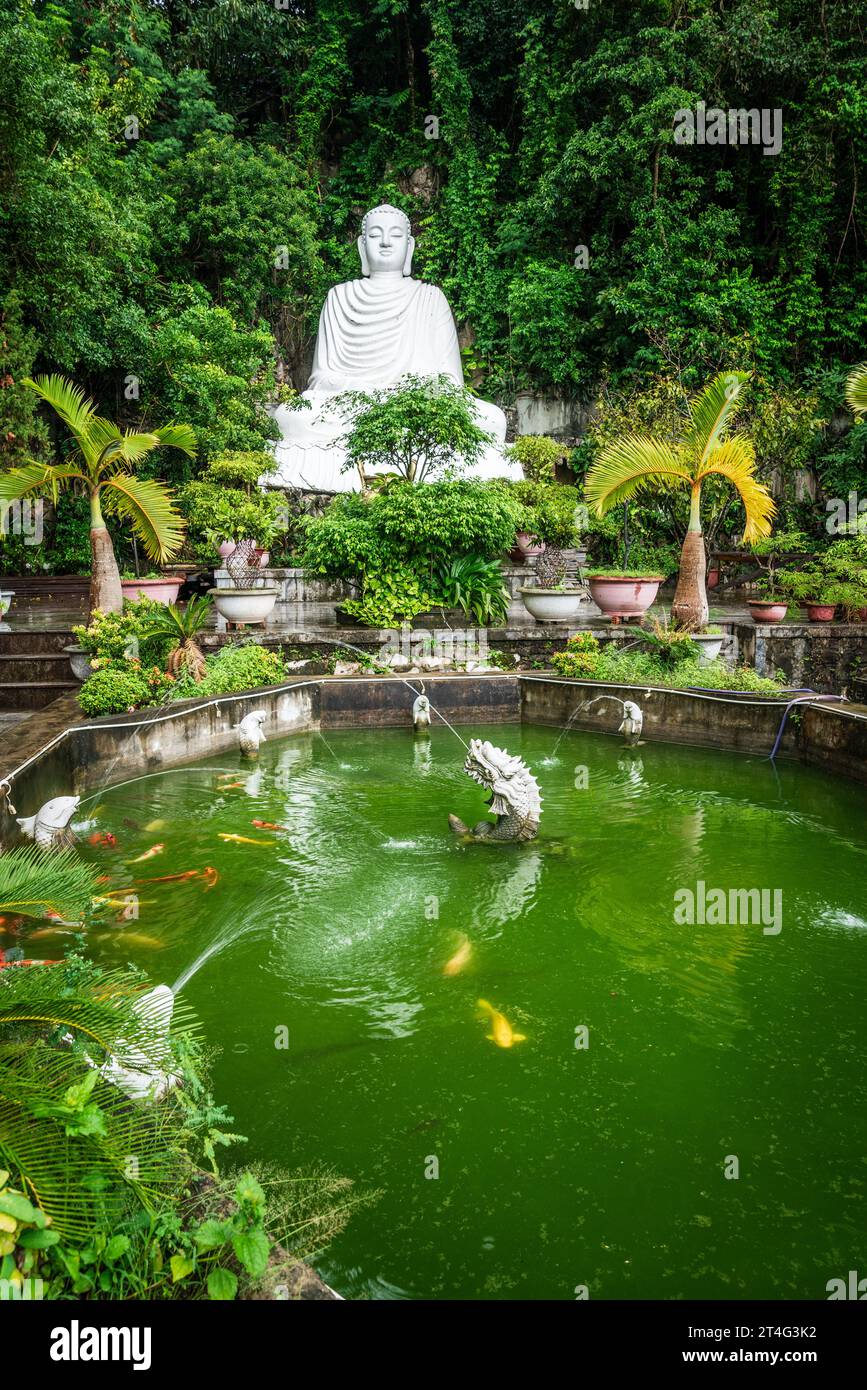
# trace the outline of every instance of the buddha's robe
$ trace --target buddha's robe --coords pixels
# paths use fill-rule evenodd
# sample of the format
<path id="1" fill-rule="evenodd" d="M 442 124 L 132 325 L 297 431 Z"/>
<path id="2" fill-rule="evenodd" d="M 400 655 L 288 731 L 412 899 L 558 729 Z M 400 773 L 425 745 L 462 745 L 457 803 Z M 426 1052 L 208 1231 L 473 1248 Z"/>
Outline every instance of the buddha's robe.
<path id="1" fill-rule="evenodd" d="M 442 374 L 462 386 L 463 375 L 456 329 L 448 302 L 440 288 L 403 276 L 381 274 L 340 284 L 330 289 L 320 316 L 312 369 L 307 389 L 301 394 L 310 408 L 278 407 L 273 413 L 283 438 L 275 447 L 280 483 L 307 489 L 342 491 L 357 489 L 361 483 L 355 470 L 340 471 L 346 452 L 336 441 L 348 431 L 347 419 L 331 407 L 331 397 L 348 390 L 371 390 L 392 386 L 408 374 L 431 377 Z M 474 399 L 477 422 L 494 440 L 477 465 L 464 475 L 520 477 L 522 470 L 504 460 L 501 451 L 506 429 L 505 415 L 496 405 Z"/>

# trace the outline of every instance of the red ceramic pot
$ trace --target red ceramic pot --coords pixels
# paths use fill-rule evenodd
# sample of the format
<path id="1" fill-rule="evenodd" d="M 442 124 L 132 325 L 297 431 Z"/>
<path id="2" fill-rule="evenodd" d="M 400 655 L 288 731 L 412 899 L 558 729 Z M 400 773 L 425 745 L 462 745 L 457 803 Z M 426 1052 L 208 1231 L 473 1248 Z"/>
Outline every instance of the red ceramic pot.
<path id="1" fill-rule="evenodd" d="M 830 604 L 805 603 L 808 620 L 811 622 L 829 622 L 833 621 L 836 611 L 836 605 Z"/>

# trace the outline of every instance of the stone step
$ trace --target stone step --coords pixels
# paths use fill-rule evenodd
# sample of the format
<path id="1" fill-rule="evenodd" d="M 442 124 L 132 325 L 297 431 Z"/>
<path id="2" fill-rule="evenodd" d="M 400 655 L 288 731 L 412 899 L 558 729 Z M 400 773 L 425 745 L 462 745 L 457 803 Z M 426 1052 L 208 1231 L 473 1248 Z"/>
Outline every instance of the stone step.
<path id="1" fill-rule="evenodd" d="M 8 653 L 0 651 L 0 683 L 7 684 L 15 683 L 28 684 L 34 681 L 54 680 L 67 681 L 72 680 L 72 675 L 68 655 L 62 652 L 36 652 Z"/>
<path id="2" fill-rule="evenodd" d="M 79 688 L 78 683 L 71 679 L 67 681 L 53 680 L 30 681 L 24 685 L 16 682 L 8 683 L 0 680 L 0 711 L 29 711 L 41 709 L 63 695 L 72 693 Z"/>
<path id="3" fill-rule="evenodd" d="M 64 626 L 47 628 L 40 627 L 10 626 L 7 618 L 8 631 L 0 631 L 0 655 L 39 654 L 61 653 L 65 646 L 73 644 L 76 640 L 69 628 Z"/>

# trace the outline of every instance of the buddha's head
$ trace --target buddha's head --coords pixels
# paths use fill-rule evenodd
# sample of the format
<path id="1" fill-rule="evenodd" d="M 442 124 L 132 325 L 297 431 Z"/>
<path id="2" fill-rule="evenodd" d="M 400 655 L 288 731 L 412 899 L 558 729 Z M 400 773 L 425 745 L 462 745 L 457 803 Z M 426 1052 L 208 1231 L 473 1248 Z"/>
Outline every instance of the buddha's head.
<path id="1" fill-rule="evenodd" d="M 386 274 L 409 276 L 415 245 L 409 218 L 400 210 L 388 204 L 375 207 L 364 216 L 357 244 L 361 260 L 362 275 L 367 276 Z"/>

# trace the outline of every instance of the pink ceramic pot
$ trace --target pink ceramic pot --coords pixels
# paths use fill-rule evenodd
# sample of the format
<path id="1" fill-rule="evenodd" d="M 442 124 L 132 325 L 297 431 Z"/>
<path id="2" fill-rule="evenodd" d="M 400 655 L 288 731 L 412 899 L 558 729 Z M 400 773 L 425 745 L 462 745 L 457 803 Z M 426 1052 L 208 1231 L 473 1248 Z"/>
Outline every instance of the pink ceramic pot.
<path id="1" fill-rule="evenodd" d="M 270 555 L 269 551 L 262 549 L 257 549 L 256 553 L 259 569 L 266 569 L 270 561 Z"/>
<path id="2" fill-rule="evenodd" d="M 655 600 L 660 585 L 663 581 L 663 576 L 633 576 L 621 577 L 598 575 L 590 575 L 587 580 L 592 598 L 604 615 L 610 618 L 615 625 L 624 619 L 640 618 Z"/>
<path id="3" fill-rule="evenodd" d="M 218 554 L 220 559 L 224 561 L 233 553 L 236 548 L 236 542 L 226 540 L 221 543 L 218 548 Z"/>
<path id="4" fill-rule="evenodd" d="M 836 605 L 805 603 L 808 620 L 812 622 L 829 622 L 833 621 L 836 611 Z"/>
<path id="5" fill-rule="evenodd" d="M 523 531 L 516 532 L 514 545 L 510 555 L 516 563 L 523 564 L 529 558 L 534 558 L 543 553 L 546 547 L 544 541 L 540 541 L 533 535 Z"/>
<path id="6" fill-rule="evenodd" d="M 144 598 L 168 604 L 176 603 L 183 579 L 179 577 L 166 576 L 158 578 L 132 579 L 122 580 L 121 585 L 124 598 L 135 601 Z"/>
<path id="7" fill-rule="evenodd" d="M 749 600 L 748 604 L 753 620 L 758 623 L 777 623 L 783 621 L 787 613 L 788 605 L 784 602 L 779 602 L 756 600 Z"/>

